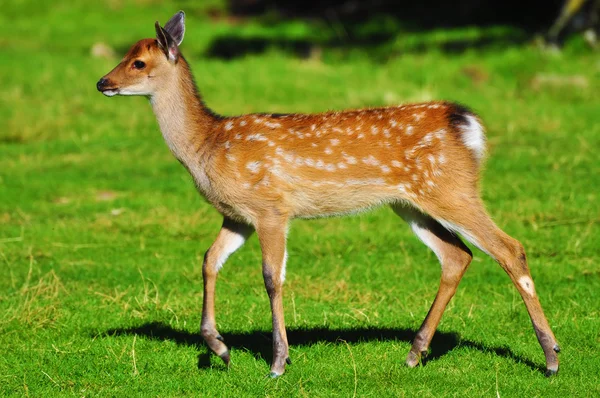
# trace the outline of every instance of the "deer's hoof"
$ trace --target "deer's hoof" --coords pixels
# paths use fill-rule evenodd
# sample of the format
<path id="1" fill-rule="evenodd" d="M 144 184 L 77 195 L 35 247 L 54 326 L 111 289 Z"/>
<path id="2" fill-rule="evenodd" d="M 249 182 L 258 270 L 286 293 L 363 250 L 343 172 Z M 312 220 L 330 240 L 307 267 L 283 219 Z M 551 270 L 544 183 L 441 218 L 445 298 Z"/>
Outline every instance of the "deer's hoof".
<path id="1" fill-rule="evenodd" d="M 230 363 L 230 353 L 229 351 L 225 351 L 225 352 L 219 355 L 219 356 L 228 367 L 229 367 Z"/>
<path id="2" fill-rule="evenodd" d="M 554 369 L 547 369 L 544 376 L 549 377 L 556 375 L 558 372 L 558 368 Z"/>
<path id="3" fill-rule="evenodd" d="M 425 358 L 426 358 L 428 353 L 427 350 L 424 350 L 419 352 L 411 349 L 411 350 L 408 355 L 406 361 L 407 366 L 411 367 L 412 368 L 416 367 L 420 363 L 424 363 Z"/>
<path id="4" fill-rule="evenodd" d="M 268 377 L 273 379 L 278 377 L 282 375 L 282 373 L 274 372 L 276 371 L 271 371 L 268 376 Z"/>

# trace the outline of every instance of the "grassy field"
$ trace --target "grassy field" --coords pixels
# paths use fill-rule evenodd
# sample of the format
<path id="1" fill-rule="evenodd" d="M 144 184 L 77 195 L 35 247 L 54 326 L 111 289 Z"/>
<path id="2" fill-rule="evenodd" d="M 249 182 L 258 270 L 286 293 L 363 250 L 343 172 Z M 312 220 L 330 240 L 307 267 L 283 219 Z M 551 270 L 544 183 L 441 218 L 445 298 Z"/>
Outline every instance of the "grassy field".
<path id="1" fill-rule="evenodd" d="M 600 56 L 574 38 L 558 56 L 527 45 L 501 45 L 462 51 L 447 51 L 446 43 L 483 37 L 502 37 L 504 28 L 399 33 L 395 39 L 375 49 L 314 47 L 306 58 L 275 44 L 261 52 L 228 60 L 206 55 L 218 38 L 262 38 L 325 42 L 337 29 L 292 22 L 273 24 L 208 17 L 205 8 L 188 9 L 187 33 L 181 49 L 191 63 L 205 100 L 216 111 L 225 115 L 253 112 L 310 112 L 435 99 L 457 100 L 476 109 L 488 126 L 490 154 L 483 177 L 482 192 L 490 212 L 501 227 L 524 243 L 542 305 L 562 348 L 560 374 L 550 379 L 543 376 L 544 359 L 519 294 L 499 266 L 474 248 L 475 259 L 443 317 L 426 365 L 411 370 L 403 364 L 410 344 L 436 293 L 440 272 L 437 260 L 387 208 L 360 217 L 294 222 L 289 236 L 289 258 L 284 303 L 293 365 L 278 379 L 266 378 L 271 361 L 270 310 L 262 280 L 260 252 L 256 237 L 230 259 L 221 272 L 217 289 L 217 323 L 232 351 L 232 366 L 228 371 L 217 357 L 210 357 L 198 332 L 202 299 L 201 259 L 218 231 L 222 217 L 199 197 L 189 176 L 167 150 L 147 101 L 142 98 L 107 98 L 96 92 L 95 83 L 138 38 L 153 36 L 155 19 L 164 23 L 182 4 L 135 1 L 44 3 L 11 0 L 0 9 L 0 121 L 0 340 L 0 396 L 347 396 L 599 396 L 600 353 L 600 196 Z M 92 57 L 90 48 L 101 41 L 116 49 L 115 57 Z"/>

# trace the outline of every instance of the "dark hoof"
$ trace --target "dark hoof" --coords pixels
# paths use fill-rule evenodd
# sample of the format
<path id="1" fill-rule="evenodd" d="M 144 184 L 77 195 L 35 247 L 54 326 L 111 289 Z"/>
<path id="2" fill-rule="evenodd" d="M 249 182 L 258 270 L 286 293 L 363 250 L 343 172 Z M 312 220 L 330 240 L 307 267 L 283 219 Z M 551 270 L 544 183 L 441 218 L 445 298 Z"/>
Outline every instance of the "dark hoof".
<path id="1" fill-rule="evenodd" d="M 423 350 L 418 354 L 411 350 L 408 355 L 406 361 L 407 366 L 413 368 L 419 365 L 419 364 L 424 365 L 428 352 L 427 350 Z"/>
<path id="2" fill-rule="evenodd" d="M 286 363 L 289 365 L 293 364 L 292 363 L 291 359 L 289 358 L 291 357 L 287 357 L 286 359 Z"/>
<path id="3" fill-rule="evenodd" d="M 228 367 L 229 367 L 230 363 L 230 353 L 231 352 L 227 351 L 220 355 L 219 356 Z"/>
<path id="4" fill-rule="evenodd" d="M 222 342 L 224 342 L 224 339 L 220 334 L 216 336 L 216 339 Z"/>
<path id="5" fill-rule="evenodd" d="M 556 375 L 558 373 L 558 369 L 547 369 L 545 373 L 546 378 L 547 377 L 550 377 Z"/>
<path id="6" fill-rule="evenodd" d="M 269 378 L 273 378 L 273 379 L 278 377 L 282 375 L 276 372 L 270 372 L 268 376 Z"/>
<path id="7" fill-rule="evenodd" d="M 561 351 L 561 350 L 558 344 L 555 344 L 553 348 L 554 351 L 558 353 Z"/>

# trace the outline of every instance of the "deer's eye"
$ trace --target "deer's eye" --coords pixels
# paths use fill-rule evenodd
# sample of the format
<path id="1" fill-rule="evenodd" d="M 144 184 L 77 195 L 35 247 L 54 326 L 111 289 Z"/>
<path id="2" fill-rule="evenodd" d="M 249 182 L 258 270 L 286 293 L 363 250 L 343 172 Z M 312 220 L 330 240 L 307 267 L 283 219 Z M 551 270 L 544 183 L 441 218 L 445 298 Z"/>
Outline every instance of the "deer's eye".
<path id="1" fill-rule="evenodd" d="M 133 67 L 137 69 L 143 69 L 146 65 L 143 61 L 137 60 L 133 62 Z"/>

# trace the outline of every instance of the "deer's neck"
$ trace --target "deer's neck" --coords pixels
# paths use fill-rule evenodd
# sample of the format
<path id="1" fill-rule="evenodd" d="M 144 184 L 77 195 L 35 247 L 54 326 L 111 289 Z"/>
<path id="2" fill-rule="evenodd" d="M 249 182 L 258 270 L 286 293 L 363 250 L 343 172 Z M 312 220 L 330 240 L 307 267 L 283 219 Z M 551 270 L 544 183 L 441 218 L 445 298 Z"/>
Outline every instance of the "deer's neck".
<path id="1" fill-rule="evenodd" d="M 150 100 L 162 134 L 168 146 L 176 158 L 190 171 L 200 188 L 205 192 L 208 188 L 204 169 L 210 134 L 216 117 L 203 103 L 196 88 L 191 72 L 185 60 L 181 58 L 179 61 L 181 64 L 176 73 L 171 76 L 169 81 L 164 84 L 162 89 L 154 93 Z"/>

